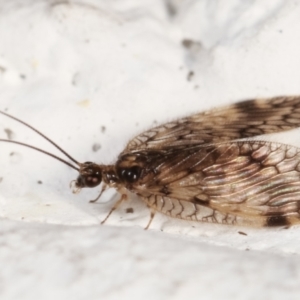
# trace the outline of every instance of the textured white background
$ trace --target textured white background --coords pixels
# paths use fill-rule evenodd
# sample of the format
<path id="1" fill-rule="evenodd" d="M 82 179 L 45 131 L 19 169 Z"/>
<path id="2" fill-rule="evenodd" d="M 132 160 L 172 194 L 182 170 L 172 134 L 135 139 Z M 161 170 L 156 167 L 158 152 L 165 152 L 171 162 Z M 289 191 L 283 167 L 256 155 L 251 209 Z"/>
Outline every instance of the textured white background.
<path id="1" fill-rule="evenodd" d="M 0 0 L 0 108 L 30 123 L 54 140 L 78 160 L 112 163 L 129 139 L 151 126 L 192 113 L 247 98 L 300 94 L 300 1 L 270 0 L 197 0 L 143 0 L 88 0 L 68 1 Z M 116 199 L 114 191 L 107 192 L 100 200 L 107 203 L 88 204 L 88 200 L 97 196 L 98 189 L 82 191 L 80 195 L 72 195 L 68 183 L 78 175 L 70 168 L 31 150 L 2 143 L 0 149 L 0 217 L 0 299 L 242 299 L 300 299 L 300 226 L 287 229 L 252 229 L 178 221 L 157 214 L 149 231 L 142 230 L 148 221 L 149 213 L 146 207 L 134 197 L 113 214 L 104 226 L 98 225 Z M 5 117 L 0 117 L 0 138 L 6 138 L 5 129 L 13 130 L 13 139 L 36 145 L 54 153 L 58 152 L 29 130 Z M 270 138 L 295 145 L 300 144 L 298 131 Z M 91 149 L 96 142 L 102 147 L 96 152 Z M 127 207 L 134 207 L 134 214 L 126 214 Z M 193 41 L 188 48 L 186 40 Z M 188 78 L 190 71 L 195 75 Z"/>

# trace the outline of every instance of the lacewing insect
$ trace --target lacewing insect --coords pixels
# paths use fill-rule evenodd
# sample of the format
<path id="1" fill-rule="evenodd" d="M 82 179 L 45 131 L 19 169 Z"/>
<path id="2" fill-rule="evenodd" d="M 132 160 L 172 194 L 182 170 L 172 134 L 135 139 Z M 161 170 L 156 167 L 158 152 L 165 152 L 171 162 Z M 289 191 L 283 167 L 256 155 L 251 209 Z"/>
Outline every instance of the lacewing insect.
<path id="1" fill-rule="evenodd" d="M 249 140 L 250 137 L 293 129 L 300 126 L 300 96 L 248 100 L 225 107 L 193 115 L 155 127 L 133 138 L 119 156 L 115 164 L 104 165 L 91 162 L 79 163 L 61 148 L 43 134 L 28 124 L 4 112 L 0 113 L 21 123 L 36 132 L 60 150 L 72 163 L 36 147 L 12 140 L 2 139 L 0 141 L 13 143 L 29 147 L 55 158 L 79 172 L 77 179 L 72 182 L 73 192 L 77 193 L 83 188 L 91 188 L 102 184 L 101 194 L 93 202 L 97 201 L 106 188 L 115 188 L 121 195 L 120 199 L 116 202 L 102 223 L 104 223 L 110 215 L 127 196 L 128 191 L 136 194 L 147 204 L 151 212 L 148 228 L 156 212 L 160 212 L 169 216 L 187 220 L 256 226 L 285 226 L 300 223 L 300 149 L 289 145 L 258 140 Z"/>

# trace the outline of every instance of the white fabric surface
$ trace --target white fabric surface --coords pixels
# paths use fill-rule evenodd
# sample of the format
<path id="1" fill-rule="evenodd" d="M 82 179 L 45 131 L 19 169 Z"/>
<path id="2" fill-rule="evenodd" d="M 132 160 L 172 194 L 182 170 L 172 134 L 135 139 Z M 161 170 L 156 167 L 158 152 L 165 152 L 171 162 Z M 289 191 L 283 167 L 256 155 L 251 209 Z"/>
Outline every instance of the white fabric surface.
<path id="1" fill-rule="evenodd" d="M 300 86 L 300 1 L 268 0 L 253 1 L 235 0 L 185 0 L 152 0 L 68 1 L 0 0 L 0 108 L 28 122 L 51 138 L 79 161 L 92 161 L 108 164 L 114 161 L 129 139 L 151 126 L 199 111 L 249 98 L 299 94 Z M 106 192 L 99 203 L 93 205 L 87 202 L 96 196 L 100 189 L 84 190 L 78 195 L 72 195 L 68 183 L 77 177 L 76 172 L 46 156 L 25 148 L 2 143 L 0 149 L 0 217 L 0 299 L 214 299 L 300 299 L 300 226 L 287 229 L 256 229 L 187 222 L 173 219 L 157 214 L 149 231 L 142 230 L 148 221 L 149 212 L 143 203 L 135 197 L 120 207 L 103 226 L 99 225 L 117 196 L 113 190 Z M 1 138 L 6 138 L 5 128 L 12 131 L 14 140 L 26 142 L 54 153 L 59 153 L 53 147 L 26 128 L 0 115 Z M 295 131 L 267 138 L 299 146 L 299 131 Z M 133 214 L 125 213 L 128 207 L 135 209 Z M 101 145 L 97 152 L 92 149 L 95 144 Z"/>

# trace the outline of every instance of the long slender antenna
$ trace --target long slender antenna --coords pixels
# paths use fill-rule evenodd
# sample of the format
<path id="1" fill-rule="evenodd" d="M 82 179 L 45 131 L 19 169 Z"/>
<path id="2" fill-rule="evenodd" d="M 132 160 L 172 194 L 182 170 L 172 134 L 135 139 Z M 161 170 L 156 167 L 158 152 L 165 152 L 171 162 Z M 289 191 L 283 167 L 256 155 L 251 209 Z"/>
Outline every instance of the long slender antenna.
<path id="1" fill-rule="evenodd" d="M 0 114 L 4 115 L 24 125 L 32 130 L 41 136 L 49 142 L 73 162 L 78 165 L 80 165 L 81 164 L 77 161 L 65 151 L 59 146 L 46 136 L 42 133 L 30 125 L 19 119 L 5 112 L 1 111 L 0 110 Z M 32 146 L 30 146 L 26 144 L 18 143 L 24 145 L 25 145 L 40 151 L 42 152 L 42 150 L 39 150 L 39 149 Z M 51 154 L 47 152 L 43 152 L 46 153 L 49 155 Z M 54 155 L 51 156 L 55 157 Z M 58 158 L 57 156 L 56 158 Z"/>
<path id="2" fill-rule="evenodd" d="M 44 150 L 38 148 L 30 145 L 28 144 L 23 143 L 16 141 L 14 141 L 6 139 L 0 139 L 0 142 L 7 142 L 11 143 L 16 144 L 30 148 L 45 154 L 54 158 L 69 166 L 79 172 L 79 168 L 76 167 L 72 165 L 72 164 L 57 156 Z"/>

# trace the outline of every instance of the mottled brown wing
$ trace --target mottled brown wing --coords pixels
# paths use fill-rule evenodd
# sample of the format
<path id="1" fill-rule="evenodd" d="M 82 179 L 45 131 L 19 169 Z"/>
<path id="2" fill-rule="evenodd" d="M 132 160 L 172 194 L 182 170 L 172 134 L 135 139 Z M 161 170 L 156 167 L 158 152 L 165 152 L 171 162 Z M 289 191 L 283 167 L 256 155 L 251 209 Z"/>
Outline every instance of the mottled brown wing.
<path id="1" fill-rule="evenodd" d="M 248 137 L 288 130 L 295 128 L 300 126 L 300 96 L 294 97 L 279 97 L 267 99 L 259 99 L 243 101 L 229 106 L 200 113 L 155 127 L 137 136 L 128 143 L 122 154 L 128 153 L 132 151 L 138 151 L 146 149 L 162 149 L 174 147 L 178 147 L 183 148 L 188 145 L 194 145 L 223 142 Z"/>
<path id="2" fill-rule="evenodd" d="M 153 209 L 174 217 L 199 221 L 208 221 L 221 223 L 265 226 L 284 225 L 293 224 L 299 222 L 300 200 L 300 149 L 282 144 L 259 141 L 241 141 L 215 145 L 188 147 L 184 150 L 152 151 L 145 150 L 129 156 L 136 155 L 138 161 L 146 162 L 140 179 L 132 185 L 131 190 L 139 195 Z M 126 160 L 126 154 L 121 160 Z"/>

